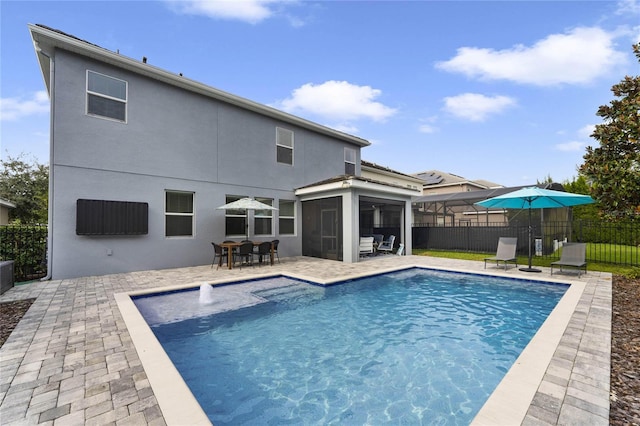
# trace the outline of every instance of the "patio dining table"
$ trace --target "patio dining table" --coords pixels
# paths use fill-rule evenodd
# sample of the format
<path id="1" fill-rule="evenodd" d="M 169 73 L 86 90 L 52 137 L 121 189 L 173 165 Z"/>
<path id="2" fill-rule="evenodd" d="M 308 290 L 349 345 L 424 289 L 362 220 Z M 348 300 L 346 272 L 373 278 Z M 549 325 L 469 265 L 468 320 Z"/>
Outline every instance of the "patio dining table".
<path id="1" fill-rule="evenodd" d="M 233 263 L 232 255 L 234 250 L 239 247 L 244 243 L 240 242 L 237 242 L 223 242 L 219 244 L 222 248 L 227 249 L 228 254 L 227 257 L 228 269 L 233 269 Z M 270 258 L 270 265 L 273 266 L 274 262 L 274 247 L 273 242 L 269 242 L 271 243 Z M 254 247 L 257 247 L 265 241 L 251 241 Z"/>

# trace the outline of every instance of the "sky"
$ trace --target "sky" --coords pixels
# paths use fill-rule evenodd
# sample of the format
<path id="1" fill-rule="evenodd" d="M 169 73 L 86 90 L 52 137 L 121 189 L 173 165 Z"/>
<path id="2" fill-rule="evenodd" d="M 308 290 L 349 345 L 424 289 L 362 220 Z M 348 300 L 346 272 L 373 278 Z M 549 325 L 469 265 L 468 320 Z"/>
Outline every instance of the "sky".
<path id="1" fill-rule="evenodd" d="M 372 144 L 362 150 L 362 159 L 409 174 L 439 169 L 471 180 L 483 179 L 505 186 L 529 185 L 550 178 L 558 182 L 573 181 L 588 146 L 599 146 L 590 136 L 595 125 L 603 122 L 596 114 L 599 106 L 608 104 L 615 98 L 610 89 L 627 75 L 640 75 L 640 65 L 630 46 L 640 41 L 640 0 L 598 1 L 264 1 L 253 0 L 195 1 L 0 1 L 0 158 L 17 158 L 49 164 L 49 111 L 48 98 L 27 27 L 28 23 L 44 24 L 139 61 L 146 56 L 148 63 L 205 84 L 368 140 Z"/>

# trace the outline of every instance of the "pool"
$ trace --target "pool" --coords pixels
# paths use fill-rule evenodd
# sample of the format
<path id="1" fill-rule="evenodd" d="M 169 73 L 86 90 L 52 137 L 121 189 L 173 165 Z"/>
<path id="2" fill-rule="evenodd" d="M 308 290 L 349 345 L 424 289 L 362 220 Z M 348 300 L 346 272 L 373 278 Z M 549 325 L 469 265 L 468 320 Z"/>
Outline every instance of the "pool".
<path id="1" fill-rule="evenodd" d="M 323 287 L 285 278 L 275 278 L 253 293 L 255 300 L 239 305 L 248 307 L 211 315 L 197 303 L 197 291 L 185 291 L 135 298 L 134 302 L 150 324 L 156 336 L 212 422 L 216 424 L 326 424 L 405 423 L 466 424 L 470 422 L 567 289 L 565 285 L 412 268 L 408 270 L 350 281 L 341 285 Z M 180 309 L 167 309 L 174 303 Z"/>

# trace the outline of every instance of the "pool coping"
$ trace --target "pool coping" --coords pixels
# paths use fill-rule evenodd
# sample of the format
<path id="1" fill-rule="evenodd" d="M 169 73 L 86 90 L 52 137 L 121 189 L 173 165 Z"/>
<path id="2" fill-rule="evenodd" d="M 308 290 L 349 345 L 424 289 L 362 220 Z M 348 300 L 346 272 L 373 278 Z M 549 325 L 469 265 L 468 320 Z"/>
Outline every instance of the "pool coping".
<path id="1" fill-rule="evenodd" d="M 527 426 L 578 425 L 609 425 L 611 369 L 612 273 L 591 271 L 580 276 L 570 271 L 551 276 L 549 267 L 541 267 L 542 274 L 525 273 L 512 266 L 506 269 L 475 261 L 411 255 L 403 256 L 387 255 L 364 259 L 354 264 L 301 256 L 281 258 L 279 263 L 269 266 L 217 270 L 209 265 L 143 271 L 31 283 L 16 286 L 0 296 L 0 303 L 35 298 L 34 302 L 0 349 L 0 415 L 7 426 L 45 424 L 66 425 L 135 424 L 155 426 L 172 425 L 177 422 L 165 418 L 114 296 L 118 294 L 153 288 L 165 290 L 178 283 L 218 282 L 242 280 L 261 275 L 287 275 L 301 279 L 327 283 L 414 266 L 525 279 L 537 278 L 543 281 L 582 282 L 585 288 L 530 404 L 522 424 Z M 239 286 L 227 286 L 231 294 Z M 503 408 L 511 404 L 510 395 Z"/>
<path id="2" fill-rule="evenodd" d="M 329 279 L 321 279 L 291 272 L 242 276 L 242 282 L 282 276 L 314 283 L 320 285 L 330 285 L 341 282 L 413 268 L 429 269 L 477 275 L 492 276 L 547 283 L 568 284 L 569 288 L 472 421 L 471 425 L 522 424 L 525 420 L 544 377 L 586 287 L 586 283 L 572 279 L 533 275 L 508 276 L 503 274 L 496 274 L 495 270 L 481 271 L 464 268 L 430 266 L 418 264 L 405 264 L 371 271 L 358 272 Z M 212 424 L 153 334 L 150 328 L 137 310 L 131 297 L 154 293 L 195 288 L 201 286 L 200 282 L 113 294 L 117 303 L 155 394 L 167 424 Z M 239 278 L 225 278 L 208 282 L 214 286 L 235 285 Z"/>

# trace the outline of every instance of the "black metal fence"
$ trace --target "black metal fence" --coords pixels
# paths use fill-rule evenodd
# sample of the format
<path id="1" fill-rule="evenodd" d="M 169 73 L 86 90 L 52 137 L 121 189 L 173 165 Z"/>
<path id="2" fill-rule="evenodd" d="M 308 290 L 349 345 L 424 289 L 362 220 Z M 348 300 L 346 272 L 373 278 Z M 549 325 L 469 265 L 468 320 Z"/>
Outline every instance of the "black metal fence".
<path id="1" fill-rule="evenodd" d="M 532 234 L 531 249 L 534 256 L 558 259 L 562 242 L 587 242 L 587 261 L 614 264 L 624 266 L 640 266 L 640 224 L 585 221 L 574 221 L 572 222 L 554 222 L 536 223 L 532 225 Z M 528 255 L 529 250 L 528 239 L 529 224 L 518 223 L 508 225 L 502 224 L 488 224 L 484 226 L 438 226 L 426 224 L 413 224 L 412 230 L 413 248 L 471 252 L 492 253 L 496 251 L 499 237 L 518 237 L 517 254 Z"/>
<path id="2" fill-rule="evenodd" d="M 4 225 L 0 227 L 0 261 L 10 260 L 14 260 L 14 282 L 30 281 L 47 276 L 47 226 L 29 225 Z"/>

